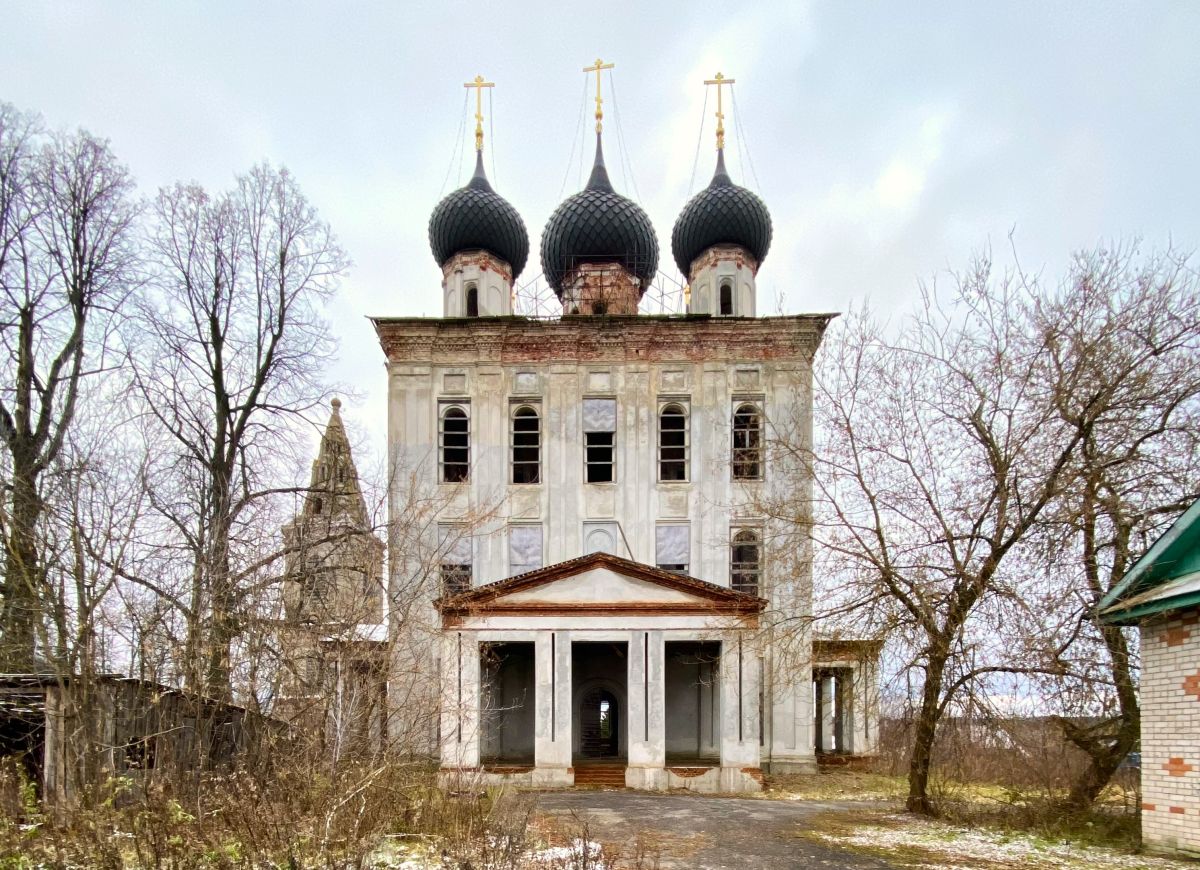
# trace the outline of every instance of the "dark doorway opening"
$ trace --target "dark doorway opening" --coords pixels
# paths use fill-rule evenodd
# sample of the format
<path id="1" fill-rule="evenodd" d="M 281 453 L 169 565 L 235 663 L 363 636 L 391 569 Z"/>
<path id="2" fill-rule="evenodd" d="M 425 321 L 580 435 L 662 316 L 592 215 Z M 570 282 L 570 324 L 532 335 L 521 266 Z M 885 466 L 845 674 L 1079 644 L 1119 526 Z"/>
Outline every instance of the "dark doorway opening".
<path id="1" fill-rule="evenodd" d="M 626 642 L 584 642 L 572 644 L 572 674 L 575 721 L 573 740 L 573 754 L 578 760 L 599 762 L 621 760 L 627 757 L 628 728 L 627 683 L 628 651 Z"/>
<path id="2" fill-rule="evenodd" d="M 714 764 L 720 758 L 720 698 L 719 683 L 721 646 L 719 642 L 697 641 L 665 642 L 665 720 L 666 754 L 668 761 L 678 764 Z"/>
<path id="3" fill-rule="evenodd" d="M 534 644 L 529 642 L 481 643 L 481 711 L 480 757 L 483 764 L 532 764 L 534 759 L 534 709 L 535 705 L 534 670 Z"/>

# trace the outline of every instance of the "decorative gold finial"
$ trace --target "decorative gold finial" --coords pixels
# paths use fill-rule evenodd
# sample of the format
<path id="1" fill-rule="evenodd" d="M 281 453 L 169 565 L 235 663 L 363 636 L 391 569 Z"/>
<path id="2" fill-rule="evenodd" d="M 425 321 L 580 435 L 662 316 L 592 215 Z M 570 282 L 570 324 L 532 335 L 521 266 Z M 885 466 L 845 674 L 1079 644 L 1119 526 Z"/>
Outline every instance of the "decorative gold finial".
<path id="1" fill-rule="evenodd" d="M 596 108 L 595 116 L 596 122 L 596 132 L 600 133 L 602 129 L 602 120 L 603 116 L 602 107 L 601 82 L 601 71 L 614 68 L 614 63 L 609 63 L 605 64 L 600 58 L 597 58 L 594 65 L 583 69 L 585 73 L 595 72 L 596 76 L 596 98 L 595 96 Z"/>
<path id="2" fill-rule="evenodd" d="M 717 85 L 717 109 L 716 113 L 717 123 L 716 133 L 717 139 L 717 148 L 719 151 L 724 149 L 724 128 L 723 124 L 724 118 L 722 96 L 722 87 L 725 85 L 733 85 L 736 80 L 725 78 L 721 72 L 718 72 L 714 79 L 705 80 L 705 85 Z"/>
<path id="3" fill-rule="evenodd" d="M 485 81 L 483 75 L 477 75 L 472 82 L 464 83 L 464 88 L 476 88 L 477 104 L 475 117 L 476 119 L 476 128 L 475 135 L 477 152 L 482 151 L 483 141 L 482 88 L 494 88 L 494 83 Z"/>

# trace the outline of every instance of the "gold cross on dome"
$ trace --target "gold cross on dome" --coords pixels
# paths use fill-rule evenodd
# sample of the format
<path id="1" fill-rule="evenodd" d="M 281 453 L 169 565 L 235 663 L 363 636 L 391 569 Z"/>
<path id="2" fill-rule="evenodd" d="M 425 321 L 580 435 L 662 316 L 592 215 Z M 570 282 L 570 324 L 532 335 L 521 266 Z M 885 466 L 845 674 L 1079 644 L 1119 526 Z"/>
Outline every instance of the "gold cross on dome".
<path id="1" fill-rule="evenodd" d="M 734 79 L 725 78 L 721 72 L 718 72 L 714 79 L 705 80 L 705 86 L 717 85 L 717 109 L 716 113 L 717 123 L 716 133 L 717 137 L 717 146 L 718 150 L 723 150 L 724 146 L 724 127 L 723 123 L 724 119 L 722 98 L 723 90 L 723 86 L 727 85 L 731 86 L 735 83 Z"/>
<path id="2" fill-rule="evenodd" d="M 596 122 L 596 132 L 600 133 L 602 129 L 602 117 L 601 72 L 607 70 L 614 68 L 614 63 L 605 63 L 598 57 L 593 65 L 582 70 L 587 73 L 595 72 L 596 76 L 596 98 L 595 96 L 596 108 L 595 116 Z"/>
<path id="3" fill-rule="evenodd" d="M 483 75 L 477 75 L 472 82 L 464 83 L 465 88 L 476 88 L 477 105 L 475 117 L 476 119 L 476 129 L 475 134 L 477 151 L 482 151 L 483 137 L 482 92 L 483 88 L 494 88 L 494 83 L 485 81 Z"/>

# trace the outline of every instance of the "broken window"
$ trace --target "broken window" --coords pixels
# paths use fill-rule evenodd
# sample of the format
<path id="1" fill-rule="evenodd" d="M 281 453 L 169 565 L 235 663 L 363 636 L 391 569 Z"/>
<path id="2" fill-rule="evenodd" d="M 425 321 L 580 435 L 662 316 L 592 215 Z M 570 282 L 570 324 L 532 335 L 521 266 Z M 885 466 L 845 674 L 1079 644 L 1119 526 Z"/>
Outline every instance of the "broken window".
<path id="1" fill-rule="evenodd" d="M 526 405 L 516 409 L 512 418 L 512 484 L 534 484 L 540 482 L 540 419 L 536 409 Z"/>
<path id="2" fill-rule="evenodd" d="M 680 573 L 687 573 L 690 559 L 690 542 L 689 525 L 660 525 L 656 527 L 656 564 L 659 568 Z"/>
<path id="3" fill-rule="evenodd" d="M 731 587 L 736 591 L 757 595 L 759 590 L 761 569 L 761 541 L 759 533 L 753 529 L 742 529 L 735 532 L 731 545 Z"/>
<path id="4" fill-rule="evenodd" d="M 583 424 L 585 439 L 585 481 L 591 483 L 606 483 L 615 481 L 615 455 L 616 399 L 583 399 Z"/>
<path id="5" fill-rule="evenodd" d="M 681 404 L 671 403 L 662 408 L 659 418 L 659 480 L 664 482 L 687 481 L 688 450 L 689 446 L 686 411 Z"/>
<path id="6" fill-rule="evenodd" d="M 468 481 L 469 469 L 470 447 L 469 419 L 466 410 L 459 406 L 450 406 L 442 412 L 439 423 L 439 440 L 442 482 L 451 483 Z"/>
<path id="7" fill-rule="evenodd" d="M 543 538 L 541 525 L 528 525 L 522 524 L 509 526 L 509 560 L 510 574 L 514 576 L 541 568 L 543 564 Z"/>
<path id="8" fill-rule="evenodd" d="M 444 595 L 454 595 L 469 591 L 472 585 L 472 542 L 464 527 L 456 525 L 444 525 L 439 527 L 440 576 Z"/>
<path id="9" fill-rule="evenodd" d="M 751 403 L 742 403 L 736 409 L 733 416 L 732 447 L 732 467 L 734 480 L 757 480 L 762 478 L 762 418 L 758 407 Z"/>

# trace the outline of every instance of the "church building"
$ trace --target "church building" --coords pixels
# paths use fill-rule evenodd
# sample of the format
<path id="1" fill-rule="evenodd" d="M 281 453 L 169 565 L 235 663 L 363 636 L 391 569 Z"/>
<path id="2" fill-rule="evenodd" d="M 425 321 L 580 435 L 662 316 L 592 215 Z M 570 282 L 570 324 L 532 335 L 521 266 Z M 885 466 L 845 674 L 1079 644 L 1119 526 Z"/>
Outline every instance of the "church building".
<path id="1" fill-rule="evenodd" d="M 387 364 L 390 496 L 389 585 L 393 646 L 389 691 L 391 739 L 435 751 L 447 778 L 466 775 L 543 786 L 607 782 L 637 788 L 740 792 L 759 790 L 763 772 L 813 771 L 819 750 L 870 754 L 877 738 L 875 646 L 817 641 L 812 636 L 812 546 L 805 512 L 778 520 L 770 507 L 786 500 L 793 510 L 809 501 L 813 360 L 832 314 L 762 317 L 756 279 L 770 249 L 773 223 L 762 198 L 731 180 L 725 162 L 721 108 L 712 181 L 682 208 L 671 234 L 671 255 L 689 286 L 683 313 L 640 315 L 639 304 L 659 270 L 659 241 L 646 211 L 614 188 L 605 165 L 598 60 L 594 164 L 586 185 L 552 212 L 541 236 L 541 272 L 563 306 L 560 317 L 527 317 L 514 313 L 514 284 L 528 264 L 529 237 L 518 211 L 493 189 L 484 171 L 482 119 L 477 92 L 476 169 L 468 184 L 437 203 L 428 225 L 431 249 L 442 274 L 443 317 L 374 317 Z"/>

